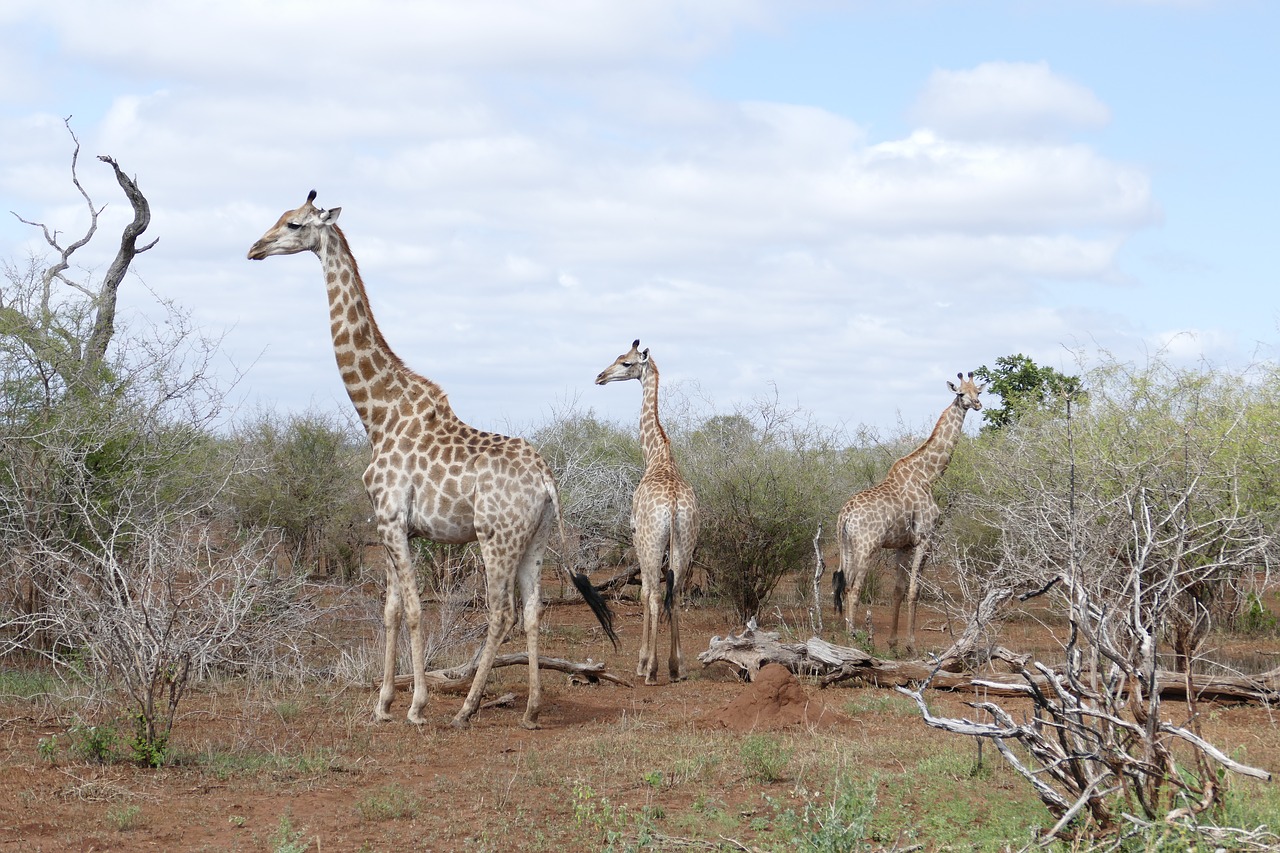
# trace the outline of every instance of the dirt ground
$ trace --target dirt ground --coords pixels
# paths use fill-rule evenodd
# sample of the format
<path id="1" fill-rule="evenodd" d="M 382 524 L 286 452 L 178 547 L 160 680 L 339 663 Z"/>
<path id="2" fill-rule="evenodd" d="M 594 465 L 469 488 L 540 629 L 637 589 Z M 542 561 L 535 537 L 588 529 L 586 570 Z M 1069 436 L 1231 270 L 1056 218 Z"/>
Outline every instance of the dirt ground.
<path id="1" fill-rule="evenodd" d="M 786 849 L 773 824 L 788 809 L 797 812 L 818 793 L 833 761 L 853 775 L 893 777 L 956 753 L 969 763 L 974 749 L 969 740 L 930 729 L 891 691 L 855 686 L 816 687 L 780 671 L 746 685 L 725 669 L 700 667 L 695 655 L 735 625 L 725 611 L 693 608 L 682 617 L 690 677 L 683 683 L 654 686 L 572 685 L 562 673 L 545 672 L 541 730 L 520 729 L 525 671 L 517 666 L 497 670 L 490 693 L 516 692 L 516 705 L 482 710 L 469 730 L 455 731 L 447 723 L 462 701 L 459 695 L 433 695 L 427 727 L 370 722 L 374 691 L 313 683 L 306 691 L 233 682 L 195 692 L 185 702 L 171 740 L 175 762 L 157 770 L 85 761 L 68 748 L 50 749 L 51 737 L 68 744 L 72 709 L 42 700 L 0 699 L 0 851 L 339 851 L 661 849 Z M 633 680 L 640 611 L 632 602 L 616 603 L 624 650 L 614 653 L 582 605 L 547 609 L 543 654 L 606 661 L 611 671 Z M 1023 798 L 1030 823 L 1046 816 L 1025 784 L 1010 773 L 997 773 L 979 789 L 961 775 L 895 794 L 874 846 L 898 844 L 894 824 L 919 827 L 934 798 L 968 799 L 979 820 L 993 797 Z M 1204 732 L 1232 755 L 1274 772 L 1280 771 L 1280 733 L 1276 716 L 1265 708 L 1237 706 L 1211 709 Z M 772 778 L 759 771 L 754 749 L 783 751 L 786 766 Z M 932 694 L 935 712 L 973 716 L 961 697 Z M 944 647 L 936 613 L 926 613 L 924 643 Z M 1012 647 L 1038 628 L 1014 625 L 1004 642 Z M 876 608 L 877 636 L 887 637 L 885 608 Z M 409 697 L 402 691 L 392 709 L 402 721 Z M 770 738 L 747 743 L 762 731 Z M 1280 651 L 1274 640 L 1264 654 Z"/>

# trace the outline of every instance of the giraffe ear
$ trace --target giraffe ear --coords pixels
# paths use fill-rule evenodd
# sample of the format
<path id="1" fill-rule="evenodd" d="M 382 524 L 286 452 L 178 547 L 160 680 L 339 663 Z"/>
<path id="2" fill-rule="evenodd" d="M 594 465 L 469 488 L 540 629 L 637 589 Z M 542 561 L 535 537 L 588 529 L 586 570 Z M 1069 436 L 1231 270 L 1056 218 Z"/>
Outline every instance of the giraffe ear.
<path id="1" fill-rule="evenodd" d="M 335 207 L 321 213 L 321 218 L 327 223 L 332 224 L 336 222 L 342 209 L 341 207 Z"/>
<path id="2" fill-rule="evenodd" d="M 956 385 L 953 381 L 947 380 L 947 385 L 951 391 L 957 394 L 961 393 L 960 389 Z"/>
<path id="3" fill-rule="evenodd" d="M 642 361 L 649 361 L 649 349 L 645 348 L 641 353 L 641 357 Z"/>

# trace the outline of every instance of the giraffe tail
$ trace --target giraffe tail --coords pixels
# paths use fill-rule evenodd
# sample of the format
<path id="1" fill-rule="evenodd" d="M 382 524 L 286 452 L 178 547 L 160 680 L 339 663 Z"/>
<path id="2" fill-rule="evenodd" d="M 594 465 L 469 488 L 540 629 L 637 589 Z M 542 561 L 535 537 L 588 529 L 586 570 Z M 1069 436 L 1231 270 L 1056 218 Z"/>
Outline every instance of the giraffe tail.
<path id="1" fill-rule="evenodd" d="M 670 619 L 674 605 L 676 583 L 674 573 L 668 566 L 664 573 L 664 579 L 667 586 L 664 597 L 664 612 L 667 619 Z"/>
<path id="2" fill-rule="evenodd" d="M 843 604 L 846 591 L 846 580 L 844 572 L 838 569 L 833 574 L 833 584 L 834 602 L 836 615 L 841 615 L 843 612 Z"/>
<path id="3" fill-rule="evenodd" d="M 613 615 L 604 599 L 584 573 L 574 573 L 566 567 L 565 570 L 569 575 L 574 585 L 590 607 L 608 637 L 612 643 L 615 651 L 620 651 L 620 642 L 613 625 Z"/>
<path id="4" fill-rule="evenodd" d="M 613 625 L 613 615 L 607 603 L 585 573 L 573 571 L 567 564 L 567 560 L 561 559 L 560 566 L 589 606 L 614 647 L 615 652 L 620 650 L 620 642 Z M 556 484 L 548 471 L 543 479 L 556 514 L 562 552 L 566 541 L 563 519 Z"/>

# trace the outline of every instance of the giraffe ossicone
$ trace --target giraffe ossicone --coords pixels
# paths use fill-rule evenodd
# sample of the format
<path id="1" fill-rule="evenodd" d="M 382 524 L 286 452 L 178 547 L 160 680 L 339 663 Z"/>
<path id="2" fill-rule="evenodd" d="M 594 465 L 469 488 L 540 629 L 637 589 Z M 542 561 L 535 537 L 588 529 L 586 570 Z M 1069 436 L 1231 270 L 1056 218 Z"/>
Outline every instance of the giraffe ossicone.
<path id="1" fill-rule="evenodd" d="M 385 603 L 383 678 L 374 713 L 376 720 L 389 720 L 394 691 L 396 642 L 402 617 L 409 636 L 413 674 L 413 695 L 407 715 L 410 722 L 422 725 L 427 695 L 420 601 L 409 546 L 411 536 L 447 543 L 478 542 L 485 570 L 488 617 L 487 632 L 471 687 L 452 724 L 464 727 L 477 710 L 499 645 L 516 623 L 516 602 L 522 601 L 529 667 L 527 704 L 521 725 L 535 729 L 541 701 L 538 649 L 541 569 L 548 538 L 561 521 L 558 495 L 551 469 L 527 441 L 476 429 L 457 418 L 441 386 L 409 369 L 388 345 L 376 323 L 357 263 L 337 222 L 342 208 L 316 208 L 313 189 L 302 206 L 287 212 L 248 250 L 249 260 L 312 251 L 320 258 L 325 278 L 335 358 L 347 392 L 368 435 L 373 454 L 363 478 L 388 560 Z M 616 649 L 618 642 L 607 605 L 585 576 L 563 567 L 590 605 Z"/>
<path id="2" fill-rule="evenodd" d="M 633 542 L 640 568 L 643 625 L 637 672 L 650 685 L 657 683 L 658 655 L 658 636 L 662 611 L 666 611 L 670 625 L 671 639 L 668 668 L 671 681 L 680 681 L 686 676 L 680 642 L 678 594 L 686 581 L 697 539 L 699 521 L 696 497 L 692 488 L 682 475 L 671 453 L 670 441 L 662 427 L 658 414 L 659 372 L 647 349 L 641 350 L 637 338 L 629 349 L 598 375 L 594 383 L 601 385 L 616 381 L 639 380 L 643 388 L 640 421 L 641 442 L 645 460 L 645 470 L 633 496 L 631 523 Z M 662 567 L 664 555 L 668 564 L 665 598 L 660 587 L 664 578 Z"/>
<path id="3" fill-rule="evenodd" d="M 967 412 L 981 410 L 980 395 L 987 386 L 974 383 L 972 371 L 967 375 L 956 373 L 960 383 L 946 382 L 955 396 L 939 418 L 930 436 L 910 453 L 895 462 L 881 482 L 851 496 L 839 513 L 836 532 L 840 559 L 834 578 L 836 612 L 844 618 L 848 632 L 855 631 L 855 612 L 873 555 L 882 548 L 896 551 L 890 646 L 898 646 L 900 607 L 905 594 L 907 602 L 907 650 L 914 652 L 920 568 L 929 554 L 940 515 L 931 487 L 945 472 L 960 437 Z"/>

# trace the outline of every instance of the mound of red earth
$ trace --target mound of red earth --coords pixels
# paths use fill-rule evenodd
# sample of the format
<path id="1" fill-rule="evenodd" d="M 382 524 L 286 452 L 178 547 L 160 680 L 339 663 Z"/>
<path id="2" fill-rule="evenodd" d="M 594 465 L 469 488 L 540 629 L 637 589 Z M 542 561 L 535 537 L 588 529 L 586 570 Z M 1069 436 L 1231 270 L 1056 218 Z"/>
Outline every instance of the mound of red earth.
<path id="1" fill-rule="evenodd" d="M 801 726 L 830 725 L 847 719 L 840 712 L 827 708 L 822 700 L 808 695 L 804 686 L 789 670 L 778 664 L 768 664 L 761 668 L 756 677 L 741 694 L 725 706 L 709 715 L 711 724 L 725 727 L 738 732 L 745 732 Z"/>

